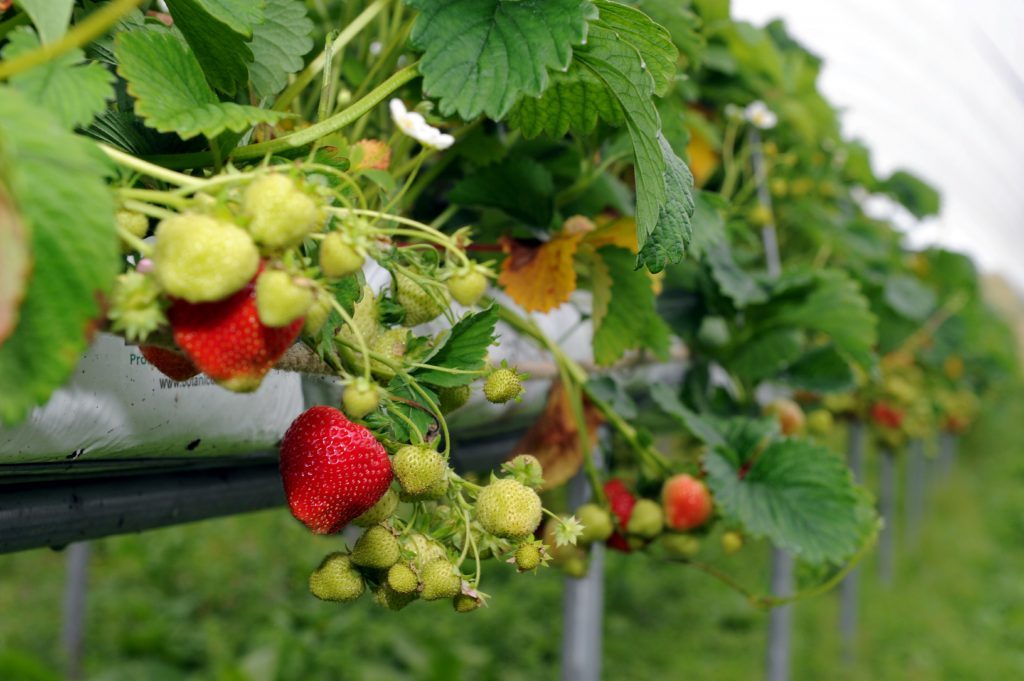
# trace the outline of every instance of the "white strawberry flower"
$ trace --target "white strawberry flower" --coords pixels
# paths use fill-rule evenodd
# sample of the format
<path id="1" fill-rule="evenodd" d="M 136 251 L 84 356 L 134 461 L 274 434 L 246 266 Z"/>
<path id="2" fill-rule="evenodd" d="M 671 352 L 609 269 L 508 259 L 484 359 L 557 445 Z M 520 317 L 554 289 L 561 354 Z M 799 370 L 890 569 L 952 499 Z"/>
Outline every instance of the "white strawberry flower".
<path id="1" fill-rule="evenodd" d="M 401 131 L 419 142 L 424 146 L 439 150 L 445 149 L 451 146 L 455 140 L 453 136 L 443 133 L 439 129 L 428 124 L 422 115 L 414 111 L 407 110 L 403 102 L 396 98 L 390 101 L 390 112 L 395 123 Z"/>
<path id="2" fill-rule="evenodd" d="M 748 105 L 744 111 L 745 118 L 754 126 L 760 129 L 772 129 L 777 123 L 777 116 L 763 101 L 757 100 Z"/>

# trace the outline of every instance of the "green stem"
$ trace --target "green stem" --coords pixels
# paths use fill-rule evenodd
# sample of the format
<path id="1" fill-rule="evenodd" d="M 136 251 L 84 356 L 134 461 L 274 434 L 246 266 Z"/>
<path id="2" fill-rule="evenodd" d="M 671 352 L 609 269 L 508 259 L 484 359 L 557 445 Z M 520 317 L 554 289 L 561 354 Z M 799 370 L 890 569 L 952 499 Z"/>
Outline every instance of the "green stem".
<path id="1" fill-rule="evenodd" d="M 418 67 L 420 63 L 416 62 L 395 73 L 376 88 L 344 110 L 318 123 L 275 139 L 237 148 L 229 156 L 230 160 L 239 161 L 252 160 L 279 153 L 301 149 L 330 134 L 351 124 L 369 112 L 381 102 L 404 85 L 419 76 Z M 210 151 L 186 154 L 149 157 L 153 161 L 170 168 L 196 168 L 209 166 L 213 159 Z"/>
<path id="2" fill-rule="evenodd" d="M 98 147 L 117 164 L 144 175 L 182 187 L 198 187 L 204 184 L 204 180 L 170 170 L 158 165 L 148 162 L 126 153 L 104 143 L 97 143 Z"/>
<path id="3" fill-rule="evenodd" d="M 59 40 L 53 43 L 43 45 L 39 48 L 17 57 L 0 62 L 0 81 L 51 60 L 57 56 L 87 44 L 102 35 L 122 17 L 139 4 L 140 0 L 115 0 L 103 8 L 91 14 L 83 21 L 72 28 Z"/>
<path id="4" fill-rule="evenodd" d="M 144 257 L 149 257 L 152 252 L 152 247 L 137 236 L 118 224 L 117 233 L 121 239 Z"/>
<path id="5" fill-rule="evenodd" d="M 156 190 L 152 190 L 132 188 L 121 188 L 117 190 L 118 197 L 128 200 L 134 199 L 135 200 L 172 206 L 179 209 L 187 206 L 190 202 L 186 199 L 178 195 Z"/>
<path id="6" fill-rule="evenodd" d="M 332 295 L 329 299 L 332 306 L 339 314 L 345 322 L 352 330 L 355 335 L 358 346 L 363 355 L 363 372 L 364 378 L 368 381 L 372 380 L 370 358 L 370 350 L 365 338 L 360 329 L 353 321 L 352 317 Z"/>
<path id="7" fill-rule="evenodd" d="M 346 26 L 338 35 L 331 44 L 312 61 L 279 96 L 272 107 L 273 110 L 285 111 L 295 98 L 325 67 L 329 56 L 338 54 L 372 21 L 375 16 L 387 6 L 389 0 L 376 0 Z"/>
<path id="8" fill-rule="evenodd" d="M 145 215 L 159 219 L 164 219 L 175 215 L 174 211 L 169 211 L 165 209 L 157 207 L 147 203 L 131 200 L 123 201 L 124 208 L 141 213 Z"/>

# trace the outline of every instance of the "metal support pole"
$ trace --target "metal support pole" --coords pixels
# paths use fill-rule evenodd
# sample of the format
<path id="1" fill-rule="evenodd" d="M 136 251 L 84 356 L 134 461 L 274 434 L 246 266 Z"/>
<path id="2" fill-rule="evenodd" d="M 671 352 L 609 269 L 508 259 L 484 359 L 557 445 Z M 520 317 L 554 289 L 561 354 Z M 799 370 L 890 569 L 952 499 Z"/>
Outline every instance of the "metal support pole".
<path id="1" fill-rule="evenodd" d="M 938 465 L 940 478 L 946 478 L 951 472 L 955 461 L 956 449 L 956 435 L 943 431 L 939 437 L 939 461 Z"/>
<path id="2" fill-rule="evenodd" d="M 895 454 L 891 448 L 887 447 L 881 450 L 879 492 L 880 512 L 884 523 L 879 540 L 879 571 L 880 581 L 886 585 L 890 585 L 893 581 L 895 562 L 895 521 L 896 467 Z"/>
<path id="3" fill-rule="evenodd" d="M 919 539 L 924 515 L 926 469 L 925 465 L 924 442 L 920 439 L 914 439 L 909 444 L 906 478 L 905 521 L 904 542 L 906 546 L 916 545 Z"/>
<path id="4" fill-rule="evenodd" d="M 601 676 L 604 592 L 604 567 L 605 545 L 599 541 L 590 547 L 590 562 L 587 574 L 581 579 L 565 577 L 563 612 L 562 662 L 561 681 L 599 681 Z M 585 472 L 582 468 L 568 483 L 568 498 L 570 507 L 575 508 L 590 500 L 592 490 Z M 600 468 L 601 462 L 600 446 L 596 445 L 594 451 L 595 462 Z"/>
<path id="5" fill-rule="evenodd" d="M 843 663 L 851 666 L 855 660 L 859 597 L 860 567 L 855 567 L 844 579 L 840 585 L 840 634 Z M 865 425 L 857 420 L 849 424 L 847 454 L 849 467 L 855 481 L 859 483 L 863 480 L 863 460 L 865 437 Z"/>
<path id="6" fill-rule="evenodd" d="M 751 145 L 751 158 L 757 184 L 758 201 L 767 210 L 768 218 L 762 228 L 762 240 L 765 256 L 767 273 L 770 278 L 778 278 L 781 273 L 781 261 L 774 221 L 771 210 L 772 204 L 764 163 L 760 134 L 756 127 L 752 127 L 749 132 Z M 770 615 L 766 661 L 766 676 L 769 681 L 787 681 L 789 677 L 791 638 L 792 606 L 788 605 L 773 609 Z M 771 583 L 773 595 L 782 596 L 791 594 L 793 587 L 793 558 L 779 548 L 773 548 Z"/>
<path id="7" fill-rule="evenodd" d="M 82 678 L 82 666 L 87 600 L 88 567 L 90 555 L 90 542 L 73 543 L 68 547 L 66 559 L 67 572 L 66 576 L 63 611 L 63 622 L 61 638 L 66 660 L 66 678 L 75 681 Z"/>
<path id="8" fill-rule="evenodd" d="M 792 626 L 792 605 L 784 605 L 773 609 L 770 614 L 766 660 L 766 681 L 787 681 L 790 677 L 791 638 Z M 791 595 L 793 591 L 793 574 L 794 562 L 792 556 L 779 548 L 774 548 L 772 554 L 771 592 L 780 597 Z"/>

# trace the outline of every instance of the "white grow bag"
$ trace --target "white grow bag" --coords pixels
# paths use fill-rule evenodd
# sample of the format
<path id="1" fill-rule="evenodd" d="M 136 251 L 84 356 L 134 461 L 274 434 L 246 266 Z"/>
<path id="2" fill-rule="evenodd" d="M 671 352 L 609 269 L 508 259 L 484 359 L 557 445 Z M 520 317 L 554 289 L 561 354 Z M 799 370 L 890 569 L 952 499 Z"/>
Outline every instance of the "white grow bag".
<path id="1" fill-rule="evenodd" d="M 172 381 L 146 362 L 136 346 L 128 346 L 118 337 L 101 333 L 84 355 L 69 382 L 55 392 L 44 406 L 34 409 L 26 421 L 13 428 L 0 428 L 0 464 L 150 457 L 197 457 L 244 454 L 273 448 L 303 406 L 300 375 L 272 370 L 258 390 L 248 394 L 233 393 L 216 385 L 203 374 L 182 383 Z"/>

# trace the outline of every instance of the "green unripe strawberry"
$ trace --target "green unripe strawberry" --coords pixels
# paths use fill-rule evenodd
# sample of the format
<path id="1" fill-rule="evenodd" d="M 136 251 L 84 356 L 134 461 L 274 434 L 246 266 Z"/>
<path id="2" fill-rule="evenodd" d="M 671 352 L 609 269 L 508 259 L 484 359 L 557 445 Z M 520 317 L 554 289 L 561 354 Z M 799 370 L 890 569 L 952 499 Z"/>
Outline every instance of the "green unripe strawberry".
<path id="1" fill-rule="evenodd" d="M 731 336 L 728 324 L 724 318 L 716 316 L 708 316 L 703 318 L 697 333 L 697 338 L 700 343 L 712 348 L 719 348 L 728 344 L 731 338 Z"/>
<path id="2" fill-rule="evenodd" d="M 447 280 L 448 292 L 454 300 L 465 306 L 471 306 L 477 303 L 486 291 L 488 283 L 486 277 L 483 272 L 476 268 L 467 268 L 455 274 Z"/>
<path id="3" fill-rule="evenodd" d="M 107 314 L 112 323 L 111 327 L 113 331 L 122 333 L 129 342 L 140 342 L 167 321 L 160 303 L 161 290 L 152 277 L 135 271 L 120 274 L 115 280 L 110 297 L 110 306 Z"/>
<path id="4" fill-rule="evenodd" d="M 425 501 L 431 501 L 443 498 L 447 493 L 449 486 L 449 481 L 447 475 L 443 475 L 433 484 L 420 494 L 412 494 L 403 490 L 399 495 L 401 500 L 406 502 Z"/>
<path id="5" fill-rule="evenodd" d="M 771 210 L 766 206 L 762 204 L 759 204 L 751 209 L 748 214 L 748 219 L 751 224 L 756 227 L 761 227 L 770 223 L 773 218 Z"/>
<path id="6" fill-rule="evenodd" d="M 409 565 L 402 563 L 397 563 L 388 569 L 387 580 L 387 585 L 398 593 L 407 594 L 415 592 L 419 586 L 419 580 L 417 575 Z"/>
<path id="7" fill-rule="evenodd" d="M 385 569 L 395 564 L 400 559 L 400 546 L 398 540 L 388 528 L 382 525 L 376 525 L 366 530 L 356 543 L 351 554 L 352 563 L 361 567 L 379 569 Z"/>
<path id="8" fill-rule="evenodd" d="M 376 336 L 370 344 L 370 351 L 386 357 L 389 363 L 401 365 L 406 351 L 409 331 L 405 328 L 398 327 L 388 330 Z M 397 371 L 379 359 L 371 359 L 371 370 L 374 375 L 384 379 L 390 379 L 394 377 Z"/>
<path id="9" fill-rule="evenodd" d="M 633 509 L 632 514 L 626 528 L 629 534 L 646 539 L 652 539 L 658 536 L 664 528 L 665 520 L 663 509 L 657 502 L 649 499 L 638 499 Z"/>
<path id="10" fill-rule="evenodd" d="M 330 232 L 320 245 L 319 258 L 320 269 L 327 278 L 338 279 L 354 273 L 361 269 L 365 261 L 365 257 L 339 232 Z"/>
<path id="11" fill-rule="evenodd" d="M 392 516 L 397 508 L 399 503 L 398 494 L 392 489 L 388 489 L 382 497 L 368 510 L 361 515 L 353 519 L 352 523 L 357 526 L 367 528 L 381 523 Z"/>
<path id="12" fill-rule="evenodd" d="M 343 411 L 352 419 L 360 419 L 378 408 L 380 400 L 378 386 L 362 378 L 358 378 L 346 387 L 342 396 Z"/>
<path id="13" fill-rule="evenodd" d="M 521 538 L 532 534 L 540 524 L 542 512 L 541 500 L 534 490 L 513 479 L 500 479 L 492 482 L 479 492 L 476 503 L 477 518 L 484 530 L 496 536 L 511 539 Z"/>
<path id="14" fill-rule="evenodd" d="M 529 542 L 523 544 L 516 549 L 514 556 L 514 560 L 519 572 L 523 572 L 535 570 L 542 563 L 543 557 L 542 551 L 540 546 L 533 542 Z"/>
<path id="15" fill-rule="evenodd" d="M 446 559 L 436 559 L 423 566 L 421 573 L 422 590 L 419 594 L 423 600 L 436 600 L 454 597 L 461 592 L 462 577 L 453 564 Z"/>
<path id="16" fill-rule="evenodd" d="M 666 555 L 671 558 L 686 559 L 690 559 L 696 556 L 700 548 L 700 540 L 696 537 L 691 535 L 674 533 L 669 532 L 663 535 L 660 542 Z"/>
<path id="17" fill-rule="evenodd" d="M 289 177 L 281 174 L 271 174 L 256 179 L 246 188 L 242 202 L 242 212 L 249 218 L 248 229 L 254 240 L 263 246 L 273 249 L 282 249 L 297 245 L 309 234 L 317 229 L 322 217 L 320 208 L 312 198 L 301 191 Z"/>
<path id="18" fill-rule="evenodd" d="M 399 611 L 418 598 L 417 592 L 405 593 L 405 594 L 397 592 L 386 583 L 379 586 L 374 592 L 374 600 L 380 605 L 392 611 Z"/>
<path id="19" fill-rule="evenodd" d="M 405 548 L 414 554 L 413 562 L 416 567 L 422 570 L 425 565 L 437 559 L 442 559 L 446 557 L 445 549 L 435 541 L 420 533 L 413 533 L 405 537 Z"/>
<path id="20" fill-rule="evenodd" d="M 576 509 L 575 514 L 583 526 L 583 533 L 578 539 L 579 543 L 584 545 L 607 540 L 614 531 L 614 526 L 609 512 L 596 504 L 586 503 Z"/>
<path id="21" fill-rule="evenodd" d="M 331 307 L 329 300 L 329 294 L 321 291 L 315 294 L 315 298 L 313 303 L 307 311 L 304 322 L 303 329 L 304 334 L 315 337 L 323 327 L 330 315 Z"/>
<path id="22" fill-rule="evenodd" d="M 484 386 L 484 393 L 487 400 L 493 403 L 505 403 L 511 400 L 519 398 L 523 391 L 521 380 L 515 369 L 504 367 L 495 370 L 488 377 Z"/>
<path id="23" fill-rule="evenodd" d="M 807 415 L 806 423 L 806 427 L 809 432 L 815 435 L 822 436 L 826 436 L 832 432 L 834 425 L 834 419 L 831 413 L 825 409 L 817 409 Z"/>
<path id="24" fill-rule="evenodd" d="M 471 394 L 471 387 L 468 385 L 453 387 L 444 387 L 439 389 L 438 393 L 441 412 L 445 415 L 465 405 L 468 401 Z"/>
<path id="25" fill-rule="evenodd" d="M 458 613 L 466 613 L 471 612 L 479 608 L 482 604 L 481 599 L 467 594 L 458 594 L 453 599 L 453 608 Z"/>
<path id="26" fill-rule="evenodd" d="M 116 212 L 115 217 L 117 228 L 123 230 L 136 237 L 141 239 L 145 237 L 148 231 L 149 223 L 148 217 L 136 211 L 126 210 L 123 209 Z"/>
<path id="27" fill-rule="evenodd" d="M 392 464 L 395 474 L 404 490 L 411 495 L 418 495 L 426 492 L 445 476 L 447 465 L 443 457 L 437 452 L 429 447 L 413 445 L 407 445 L 398 450 L 394 457 Z"/>
<path id="28" fill-rule="evenodd" d="M 155 277 L 165 292 L 172 296 L 193 303 L 218 301 L 238 291 L 246 285 L 256 273 L 260 263 L 259 253 L 249 234 L 234 224 L 203 215 L 193 214 L 180 214 L 162 220 L 155 231 L 156 245 L 153 255 Z"/>
<path id="29" fill-rule="evenodd" d="M 566 575 L 573 578 L 580 579 L 586 576 L 588 569 L 588 561 L 585 554 L 581 553 L 570 556 L 560 563 L 558 566 Z"/>
<path id="30" fill-rule="evenodd" d="M 744 543 L 742 535 L 738 532 L 734 531 L 727 531 L 722 535 L 721 542 L 723 551 L 728 555 L 734 554 L 735 553 L 742 549 Z"/>
<path id="31" fill-rule="evenodd" d="M 381 326 L 378 316 L 378 309 L 377 300 L 370 287 L 365 287 L 361 298 L 354 306 L 351 316 L 352 321 L 343 325 L 340 331 L 341 338 L 351 343 L 358 344 L 356 330 L 361 334 L 367 344 L 371 344 L 381 330 Z"/>
<path id="32" fill-rule="evenodd" d="M 431 321 L 437 317 L 443 312 L 446 302 L 447 293 L 440 290 L 427 291 L 419 283 L 402 273 L 397 273 L 396 278 L 396 300 L 405 310 L 404 326 L 411 327 Z"/>
<path id="33" fill-rule="evenodd" d="M 308 287 L 299 285 L 288 273 L 280 270 L 266 270 L 257 277 L 255 288 L 257 312 L 261 323 L 266 327 L 275 328 L 285 327 L 304 316 L 314 301 L 314 292 Z"/>
<path id="34" fill-rule="evenodd" d="M 309 590 L 316 598 L 327 601 L 351 601 L 359 597 L 364 592 L 364 582 L 362 576 L 353 567 L 349 555 L 338 552 L 327 555 L 319 566 L 311 575 L 309 579 Z"/>

